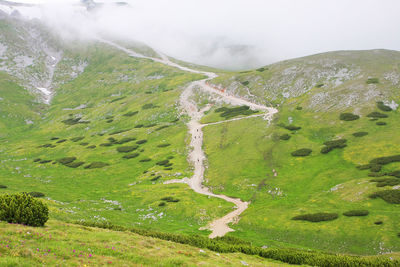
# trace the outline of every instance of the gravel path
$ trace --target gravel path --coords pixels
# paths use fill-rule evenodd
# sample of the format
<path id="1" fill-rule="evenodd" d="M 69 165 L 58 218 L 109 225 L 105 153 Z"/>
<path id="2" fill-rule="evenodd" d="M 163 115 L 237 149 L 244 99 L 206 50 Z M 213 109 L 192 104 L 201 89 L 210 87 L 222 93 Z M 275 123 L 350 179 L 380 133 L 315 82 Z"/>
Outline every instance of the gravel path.
<path id="1" fill-rule="evenodd" d="M 208 78 L 198 81 L 194 81 L 187 86 L 180 97 L 180 104 L 182 108 L 189 116 L 190 120 L 187 124 L 191 140 L 190 145 L 192 149 L 189 154 L 188 159 L 194 167 L 194 173 L 191 178 L 177 179 L 166 181 L 165 184 L 178 183 L 185 183 L 189 185 L 191 189 L 200 194 L 223 199 L 235 205 L 235 210 L 229 213 L 223 217 L 215 220 L 205 227 L 213 232 L 208 236 L 212 238 L 225 235 L 226 233 L 234 230 L 229 227 L 228 224 L 237 221 L 241 213 L 246 210 L 250 203 L 236 198 L 229 197 L 225 195 L 218 195 L 211 192 L 207 187 L 203 186 L 204 174 L 205 167 L 204 162 L 206 158 L 205 154 L 202 148 L 203 142 L 203 135 L 202 128 L 206 126 L 255 117 L 263 116 L 265 120 L 270 121 L 277 110 L 273 108 L 253 103 L 241 98 L 223 92 L 207 84 L 207 81 L 217 77 L 216 73 L 194 70 L 170 61 L 167 57 L 160 53 L 160 58 L 154 58 L 141 55 L 112 42 L 104 40 L 101 41 L 121 50 L 134 57 L 145 58 L 186 71 L 205 75 Z M 199 123 L 204 114 L 204 112 L 210 109 L 210 104 L 199 111 L 197 104 L 190 100 L 194 88 L 198 88 L 206 92 L 217 95 L 222 98 L 225 103 L 238 106 L 247 105 L 253 110 L 263 111 L 263 114 L 257 114 L 245 117 L 237 118 L 219 122 L 204 124 Z"/>

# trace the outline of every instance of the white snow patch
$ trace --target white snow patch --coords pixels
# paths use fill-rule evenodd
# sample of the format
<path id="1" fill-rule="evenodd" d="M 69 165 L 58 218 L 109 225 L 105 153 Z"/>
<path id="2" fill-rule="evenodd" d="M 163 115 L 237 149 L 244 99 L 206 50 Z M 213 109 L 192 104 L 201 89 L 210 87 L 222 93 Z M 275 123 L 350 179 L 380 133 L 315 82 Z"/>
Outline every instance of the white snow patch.
<path id="1" fill-rule="evenodd" d="M 50 91 L 46 88 L 41 87 L 37 87 L 37 89 L 41 91 L 41 92 L 47 96 L 51 95 L 51 91 Z"/>

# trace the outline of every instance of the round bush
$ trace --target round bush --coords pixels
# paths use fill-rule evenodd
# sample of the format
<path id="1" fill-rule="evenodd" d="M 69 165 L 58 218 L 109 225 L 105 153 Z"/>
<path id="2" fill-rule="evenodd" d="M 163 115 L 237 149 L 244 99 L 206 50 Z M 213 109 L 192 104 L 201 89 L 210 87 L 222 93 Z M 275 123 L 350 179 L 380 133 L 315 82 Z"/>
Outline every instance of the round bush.
<path id="1" fill-rule="evenodd" d="M 298 150 L 297 150 L 291 153 L 292 156 L 299 157 L 307 156 L 311 154 L 312 150 L 307 148 L 303 148 Z"/>
<path id="2" fill-rule="evenodd" d="M 9 223 L 17 223 L 32 226 L 43 226 L 48 219 L 48 207 L 41 201 L 36 199 L 30 195 L 26 193 L 20 193 L 18 194 L 8 194 L 0 195 L 0 220 L 5 221 Z"/>
<path id="3" fill-rule="evenodd" d="M 0 184 L 0 189 L 4 189 L 8 187 L 7 186 Z"/>
<path id="4" fill-rule="evenodd" d="M 351 210 L 346 212 L 345 212 L 342 214 L 349 217 L 352 216 L 366 216 L 370 213 L 369 212 L 368 210 Z"/>
<path id="5" fill-rule="evenodd" d="M 379 121 L 375 123 L 377 124 L 376 125 L 380 126 L 387 125 L 387 123 L 385 122 Z"/>

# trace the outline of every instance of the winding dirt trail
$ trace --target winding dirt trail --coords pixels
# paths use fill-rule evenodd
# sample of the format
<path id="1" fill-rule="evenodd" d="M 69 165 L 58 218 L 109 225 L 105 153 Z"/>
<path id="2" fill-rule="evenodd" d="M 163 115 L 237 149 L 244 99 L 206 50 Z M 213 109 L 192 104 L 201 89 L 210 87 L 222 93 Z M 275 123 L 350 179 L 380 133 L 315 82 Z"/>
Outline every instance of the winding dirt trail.
<path id="1" fill-rule="evenodd" d="M 263 116 L 265 120 L 270 121 L 277 110 L 273 108 L 253 103 L 246 100 L 226 93 L 218 90 L 208 85 L 207 81 L 219 76 L 215 73 L 196 70 L 186 67 L 170 61 L 167 57 L 160 53 L 159 54 L 161 58 L 154 58 L 141 55 L 112 42 L 104 40 L 99 40 L 121 50 L 134 57 L 145 58 L 186 71 L 205 75 L 207 78 L 197 81 L 191 82 L 185 89 L 180 97 L 180 104 L 182 108 L 189 116 L 190 120 L 187 124 L 191 139 L 190 145 L 192 149 L 188 156 L 188 160 L 194 165 L 194 173 L 191 178 L 177 179 L 166 181 L 165 184 L 178 183 L 184 183 L 189 185 L 191 189 L 200 194 L 222 199 L 235 205 L 235 209 L 223 217 L 215 220 L 205 227 L 213 232 L 208 236 L 212 238 L 225 235 L 225 234 L 234 230 L 229 227 L 228 224 L 237 221 L 241 213 L 248 208 L 249 203 L 236 198 L 229 197 L 225 195 L 220 195 L 212 193 L 207 187 L 203 186 L 204 174 L 205 167 L 204 162 L 206 158 L 205 154 L 202 148 L 203 142 L 203 135 L 202 128 L 206 126 L 244 119 Z M 201 124 L 200 121 L 206 111 L 212 107 L 209 105 L 202 109 L 198 108 L 197 104 L 190 100 L 194 88 L 198 88 L 206 92 L 220 96 L 225 103 L 237 106 L 247 105 L 253 110 L 263 111 L 264 113 L 212 123 L 205 124 Z"/>

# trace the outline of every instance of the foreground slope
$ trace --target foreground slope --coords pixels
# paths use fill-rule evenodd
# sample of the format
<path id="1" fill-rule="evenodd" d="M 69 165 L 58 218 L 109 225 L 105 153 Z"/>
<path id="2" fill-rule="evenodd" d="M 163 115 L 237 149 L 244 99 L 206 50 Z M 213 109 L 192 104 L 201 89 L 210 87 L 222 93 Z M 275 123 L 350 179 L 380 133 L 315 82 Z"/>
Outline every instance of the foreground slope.
<path id="1" fill-rule="evenodd" d="M 160 266 L 241 266 L 245 265 L 256 266 L 289 266 L 285 264 L 255 256 L 250 256 L 239 253 L 218 253 L 208 250 L 148 237 L 144 237 L 133 233 L 125 232 L 119 232 L 64 223 L 59 221 L 49 221 L 46 228 L 38 228 L 0 223 L 0 265 L 9 266 L 41 266 L 46 265 L 53 266 L 57 265 L 68 266 Z"/>

